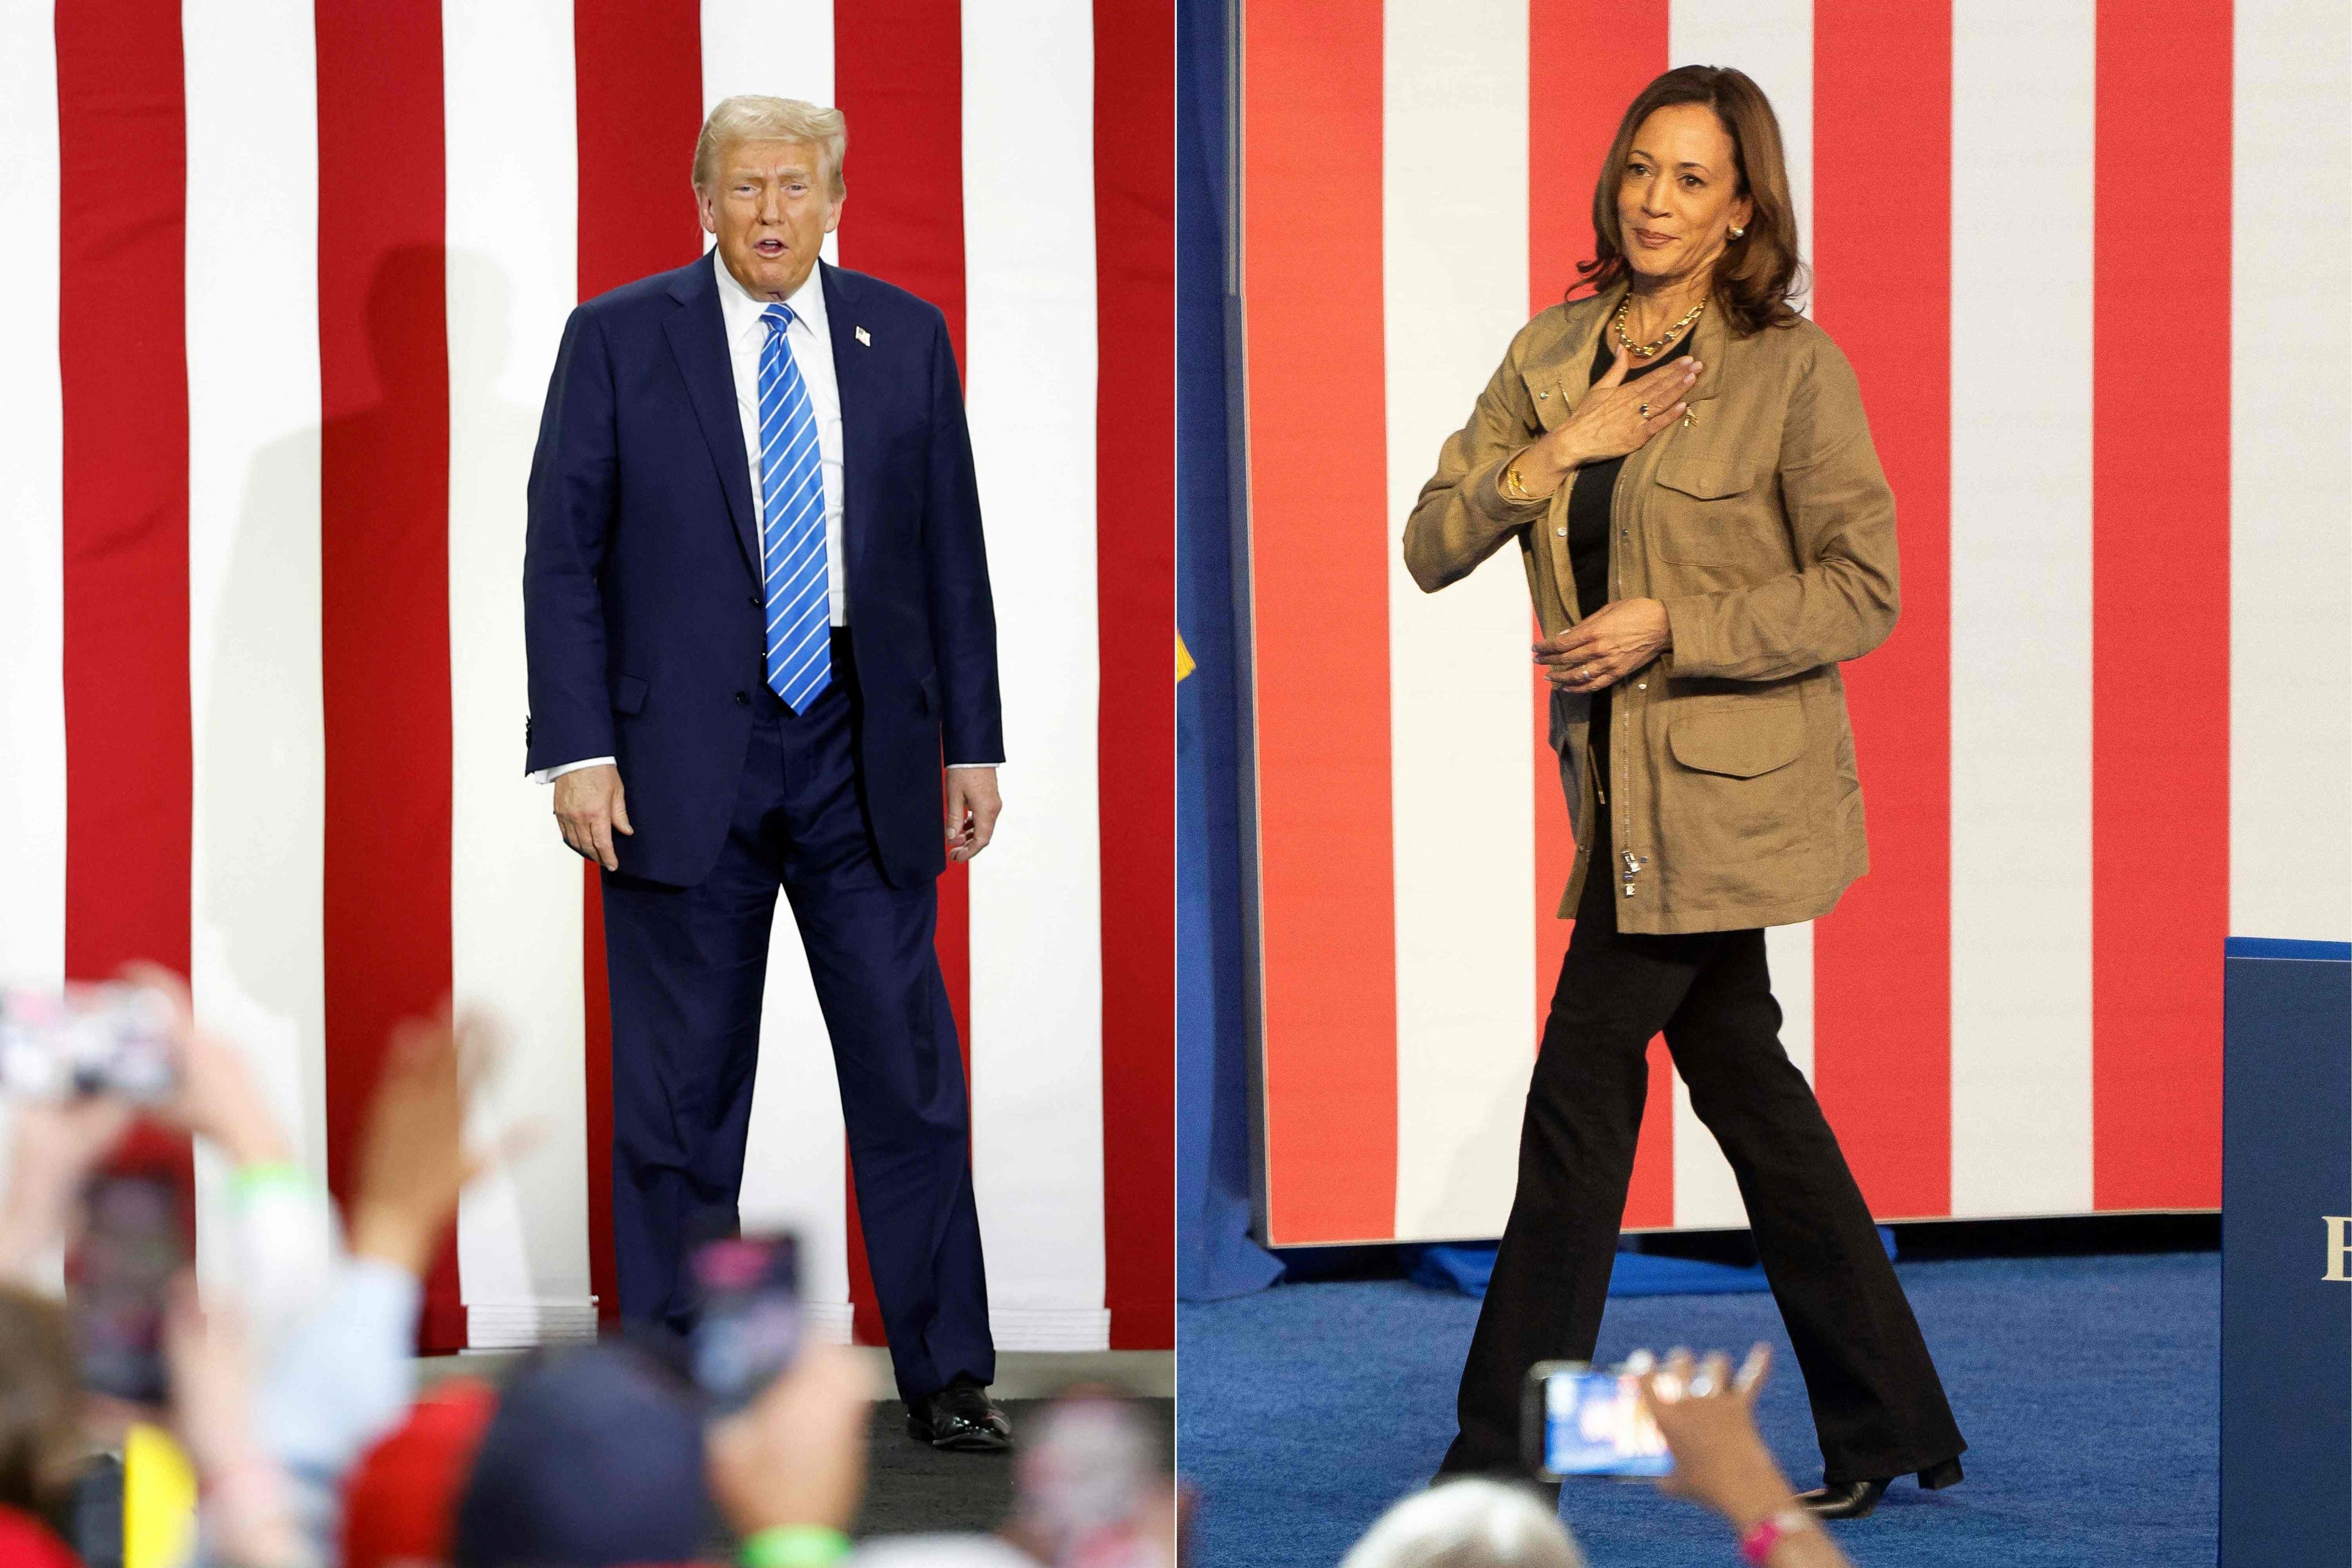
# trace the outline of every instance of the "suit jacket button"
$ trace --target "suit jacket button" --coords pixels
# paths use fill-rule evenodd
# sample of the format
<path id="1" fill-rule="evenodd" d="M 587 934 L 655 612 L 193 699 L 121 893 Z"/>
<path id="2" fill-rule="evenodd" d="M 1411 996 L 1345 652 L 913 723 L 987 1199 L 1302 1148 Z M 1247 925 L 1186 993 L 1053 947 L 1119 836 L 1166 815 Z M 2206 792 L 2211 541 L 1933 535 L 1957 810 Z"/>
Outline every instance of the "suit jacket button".
<path id="1" fill-rule="evenodd" d="M 740 690 L 734 693 L 734 700 L 740 706 L 748 706 L 750 700 L 746 692 Z"/>

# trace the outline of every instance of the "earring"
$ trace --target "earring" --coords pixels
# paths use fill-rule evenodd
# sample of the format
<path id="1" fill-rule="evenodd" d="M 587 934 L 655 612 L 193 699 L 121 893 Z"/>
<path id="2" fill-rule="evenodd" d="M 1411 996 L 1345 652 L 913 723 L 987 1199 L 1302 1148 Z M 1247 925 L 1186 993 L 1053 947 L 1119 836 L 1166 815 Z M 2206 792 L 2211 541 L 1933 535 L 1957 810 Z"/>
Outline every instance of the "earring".
<path id="1" fill-rule="evenodd" d="M 1744 237 L 1745 229 L 1739 226 L 1734 226 L 1728 228 L 1729 237 L 1735 240 Z"/>

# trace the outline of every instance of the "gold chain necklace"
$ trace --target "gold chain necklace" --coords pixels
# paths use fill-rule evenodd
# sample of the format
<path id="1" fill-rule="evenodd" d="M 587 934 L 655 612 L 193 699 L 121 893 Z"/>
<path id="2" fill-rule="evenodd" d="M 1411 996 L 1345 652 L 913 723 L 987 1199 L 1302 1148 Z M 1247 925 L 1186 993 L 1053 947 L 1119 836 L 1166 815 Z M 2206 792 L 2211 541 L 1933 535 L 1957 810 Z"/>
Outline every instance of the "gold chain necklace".
<path id="1" fill-rule="evenodd" d="M 1652 358 L 1703 313 L 1711 296 L 1704 297 L 1682 318 L 1648 343 L 1638 345 L 1632 342 L 1625 333 L 1624 324 L 1629 315 L 1633 296 L 1629 291 L 1612 318 L 1612 326 L 1618 342 L 1629 353 L 1643 359 Z"/>

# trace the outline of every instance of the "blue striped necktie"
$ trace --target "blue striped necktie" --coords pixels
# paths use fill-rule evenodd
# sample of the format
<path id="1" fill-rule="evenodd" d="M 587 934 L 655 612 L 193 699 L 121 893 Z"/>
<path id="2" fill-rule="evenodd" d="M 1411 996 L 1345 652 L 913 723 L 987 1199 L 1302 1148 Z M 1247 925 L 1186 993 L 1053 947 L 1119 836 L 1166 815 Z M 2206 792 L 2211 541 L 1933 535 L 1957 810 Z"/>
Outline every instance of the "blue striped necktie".
<path id="1" fill-rule="evenodd" d="M 766 632 L 766 679 L 771 689 L 794 713 L 803 712 L 831 681 L 829 577 L 820 448 L 812 403 L 785 337 L 794 315 L 787 305 L 772 303 L 761 314 L 768 331 L 760 357 L 758 381 Z"/>

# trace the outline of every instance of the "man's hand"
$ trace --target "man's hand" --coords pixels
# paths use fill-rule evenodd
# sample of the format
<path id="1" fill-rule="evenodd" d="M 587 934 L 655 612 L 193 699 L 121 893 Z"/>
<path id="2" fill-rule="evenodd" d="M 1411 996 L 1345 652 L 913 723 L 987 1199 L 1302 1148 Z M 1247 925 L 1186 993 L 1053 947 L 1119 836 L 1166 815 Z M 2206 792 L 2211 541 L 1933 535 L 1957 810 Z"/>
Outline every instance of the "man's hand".
<path id="1" fill-rule="evenodd" d="M 968 861 L 989 845 L 1002 808 L 994 767 L 950 767 L 945 773 L 945 836 L 950 861 Z"/>
<path id="2" fill-rule="evenodd" d="M 612 834 L 634 835 L 625 809 L 623 786 L 616 765 L 599 764 L 563 773 L 553 781 L 553 811 L 566 845 L 583 857 L 596 861 L 609 872 L 620 868 Z"/>
<path id="3" fill-rule="evenodd" d="M 1644 598 L 1611 602 L 1583 618 L 1574 627 L 1533 644 L 1534 659 L 1555 689 L 1587 693 L 1605 689 L 1650 663 L 1671 647 L 1671 628 L 1665 608 L 1659 601 Z"/>

